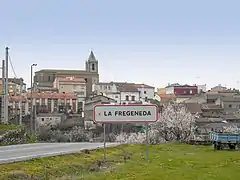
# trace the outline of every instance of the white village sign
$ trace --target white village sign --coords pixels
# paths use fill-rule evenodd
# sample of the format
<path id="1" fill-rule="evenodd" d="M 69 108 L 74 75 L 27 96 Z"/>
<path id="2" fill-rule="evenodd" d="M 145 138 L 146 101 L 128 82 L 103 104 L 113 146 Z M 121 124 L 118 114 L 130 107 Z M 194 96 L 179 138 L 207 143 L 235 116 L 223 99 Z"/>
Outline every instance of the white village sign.
<path id="1" fill-rule="evenodd" d="M 144 105 L 140 104 L 130 105 L 117 105 L 103 104 L 99 104 L 94 107 L 94 116 L 93 120 L 98 123 L 143 123 L 156 122 L 158 119 L 158 107 L 155 105 Z"/>

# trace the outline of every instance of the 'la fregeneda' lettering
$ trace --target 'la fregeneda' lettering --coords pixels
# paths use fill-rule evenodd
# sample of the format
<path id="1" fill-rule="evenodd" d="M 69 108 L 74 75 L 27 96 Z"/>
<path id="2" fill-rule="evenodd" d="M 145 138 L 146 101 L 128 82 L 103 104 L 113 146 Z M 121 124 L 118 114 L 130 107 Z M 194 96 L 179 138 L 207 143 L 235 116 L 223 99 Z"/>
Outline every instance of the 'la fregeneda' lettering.
<path id="1" fill-rule="evenodd" d="M 151 112 L 149 111 L 113 111 L 115 112 L 108 111 L 104 111 L 104 116 L 151 116 Z"/>

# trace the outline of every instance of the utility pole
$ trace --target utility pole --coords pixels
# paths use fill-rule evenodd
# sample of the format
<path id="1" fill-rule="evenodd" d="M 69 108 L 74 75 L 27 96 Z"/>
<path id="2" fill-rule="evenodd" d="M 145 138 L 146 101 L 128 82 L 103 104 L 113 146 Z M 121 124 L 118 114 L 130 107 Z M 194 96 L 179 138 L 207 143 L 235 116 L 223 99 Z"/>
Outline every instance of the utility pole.
<path id="1" fill-rule="evenodd" d="M 31 81 L 33 81 L 32 77 L 33 79 L 32 75 L 33 77 L 33 72 L 32 71 L 33 67 L 31 64 L 31 73 L 30 71 L 31 80 L 30 85 L 31 83 L 30 90 L 31 91 L 30 94 L 31 105 L 30 112 L 30 135 L 33 135 L 33 82 Z"/>
<path id="2" fill-rule="evenodd" d="M 22 125 L 22 94 L 23 84 L 23 80 L 24 79 L 20 78 L 20 97 L 19 106 L 20 104 L 19 109 L 19 124 Z"/>
<path id="3" fill-rule="evenodd" d="M 5 122 L 8 123 L 8 63 L 9 53 L 9 49 L 10 48 L 6 47 L 6 51 L 5 64 L 5 105 L 4 103 L 5 109 Z"/>
<path id="4" fill-rule="evenodd" d="M 31 101 L 30 116 L 30 134 L 33 135 L 35 127 L 35 123 L 33 121 L 33 67 L 38 65 L 36 64 L 32 64 L 31 67 L 30 72 L 31 80 L 30 84 L 31 82 L 31 89 L 30 87 L 31 92 L 30 95 L 31 93 L 30 99 L 31 97 Z"/>
<path id="5" fill-rule="evenodd" d="M 8 103 L 9 105 L 8 96 L 8 69 L 9 53 L 9 49 L 7 46 L 5 49 L 6 53 L 5 51 L 5 105 L 4 103 L 5 109 L 4 107 L 5 111 L 5 116 L 4 114 L 5 119 L 5 123 L 8 123 L 8 117 L 9 119 L 8 114 Z"/>
<path id="6" fill-rule="evenodd" d="M 1 122 L 4 123 L 5 123 L 5 96 L 6 98 L 5 93 L 5 60 L 2 60 L 2 68 L 1 66 L 2 72 L 2 92 L 1 96 L 2 100 L 1 109 Z"/>

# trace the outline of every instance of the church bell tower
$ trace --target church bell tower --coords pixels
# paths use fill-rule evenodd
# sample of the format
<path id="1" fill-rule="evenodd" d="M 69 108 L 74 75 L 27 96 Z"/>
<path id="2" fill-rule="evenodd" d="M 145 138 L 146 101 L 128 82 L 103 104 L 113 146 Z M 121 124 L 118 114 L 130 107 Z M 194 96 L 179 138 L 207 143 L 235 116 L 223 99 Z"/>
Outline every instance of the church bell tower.
<path id="1" fill-rule="evenodd" d="M 89 72 L 98 73 L 98 60 L 96 60 L 94 53 L 91 51 L 88 59 L 85 64 L 86 71 Z"/>

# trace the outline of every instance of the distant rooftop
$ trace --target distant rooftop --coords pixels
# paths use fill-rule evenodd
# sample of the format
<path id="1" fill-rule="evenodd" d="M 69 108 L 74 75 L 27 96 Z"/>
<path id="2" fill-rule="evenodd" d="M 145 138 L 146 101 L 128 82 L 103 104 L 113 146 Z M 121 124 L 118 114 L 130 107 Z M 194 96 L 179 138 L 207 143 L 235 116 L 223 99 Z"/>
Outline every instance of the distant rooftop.
<path id="1" fill-rule="evenodd" d="M 60 74 L 58 75 L 63 74 L 69 74 L 73 75 L 84 74 L 95 74 L 97 73 L 89 72 L 88 72 L 84 70 L 80 70 L 64 69 L 41 69 L 41 70 L 34 72 L 37 74 L 41 73 L 45 73 Z"/>
<path id="2" fill-rule="evenodd" d="M 110 81 L 112 82 L 101 82 L 97 84 L 100 85 L 111 85 L 115 84 L 117 86 L 132 86 L 136 88 L 155 88 L 155 87 L 142 83 L 135 83 L 121 82 L 116 82 Z"/>

